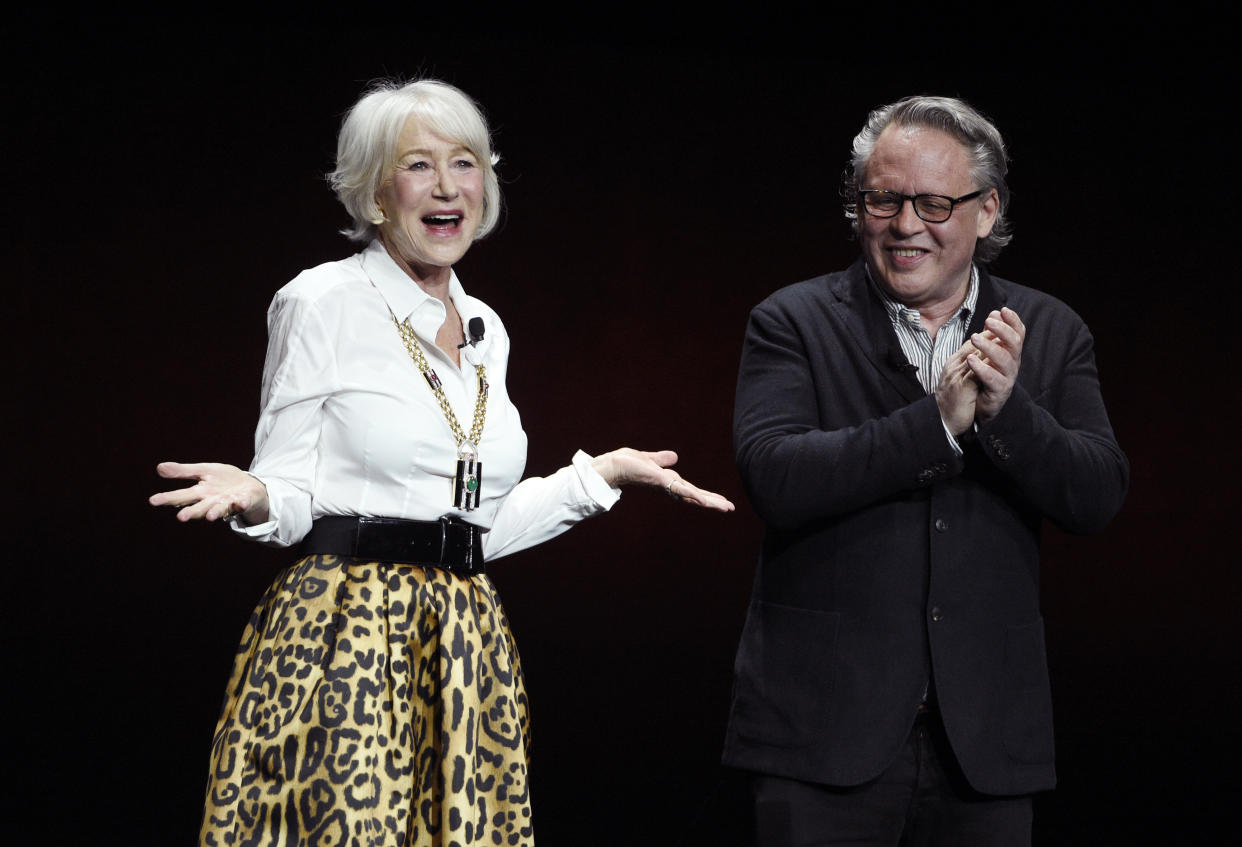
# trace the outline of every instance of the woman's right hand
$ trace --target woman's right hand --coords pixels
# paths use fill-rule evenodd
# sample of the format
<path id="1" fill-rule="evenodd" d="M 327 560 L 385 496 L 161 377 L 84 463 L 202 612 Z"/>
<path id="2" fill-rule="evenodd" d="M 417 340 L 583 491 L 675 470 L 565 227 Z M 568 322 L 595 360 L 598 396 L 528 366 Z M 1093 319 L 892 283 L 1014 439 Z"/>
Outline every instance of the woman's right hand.
<path id="1" fill-rule="evenodd" d="M 252 525 L 267 522 L 269 515 L 266 486 L 254 476 L 232 465 L 217 463 L 192 463 L 162 462 L 157 467 L 157 474 L 168 479 L 196 479 L 195 485 L 152 495 L 148 500 L 152 506 L 170 506 L 178 509 L 177 518 L 182 522 L 198 519 L 213 521 L 238 515 L 244 523 Z"/>

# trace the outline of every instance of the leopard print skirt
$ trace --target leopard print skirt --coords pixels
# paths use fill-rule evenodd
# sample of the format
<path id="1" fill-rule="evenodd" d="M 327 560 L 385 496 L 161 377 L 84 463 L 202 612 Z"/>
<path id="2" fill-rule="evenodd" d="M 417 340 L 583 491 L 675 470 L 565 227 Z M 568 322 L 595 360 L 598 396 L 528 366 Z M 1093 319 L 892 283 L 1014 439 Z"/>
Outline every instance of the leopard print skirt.
<path id="1" fill-rule="evenodd" d="M 486 575 L 463 578 L 435 568 L 316 555 L 298 561 L 279 576 L 249 620 L 234 664 L 214 740 L 200 843 L 209 846 L 326 847 L 459 847 L 533 844 L 527 778 L 528 705 L 516 648 L 495 589 Z"/>

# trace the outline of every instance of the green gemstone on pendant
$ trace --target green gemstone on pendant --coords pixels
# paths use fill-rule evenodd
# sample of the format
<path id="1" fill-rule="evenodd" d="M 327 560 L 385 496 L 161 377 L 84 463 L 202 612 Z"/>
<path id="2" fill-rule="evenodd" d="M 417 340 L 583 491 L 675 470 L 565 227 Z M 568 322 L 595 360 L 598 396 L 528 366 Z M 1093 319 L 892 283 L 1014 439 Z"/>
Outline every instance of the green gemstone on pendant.
<path id="1" fill-rule="evenodd" d="M 466 478 L 465 488 L 472 493 L 478 489 L 478 480 L 476 476 L 471 475 Z"/>

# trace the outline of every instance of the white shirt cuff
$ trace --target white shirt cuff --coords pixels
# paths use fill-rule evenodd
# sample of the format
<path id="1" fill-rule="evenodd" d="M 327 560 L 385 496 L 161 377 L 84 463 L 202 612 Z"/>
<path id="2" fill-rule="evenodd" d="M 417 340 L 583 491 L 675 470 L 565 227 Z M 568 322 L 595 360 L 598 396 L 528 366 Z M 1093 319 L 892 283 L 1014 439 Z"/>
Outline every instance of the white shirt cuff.
<path id="1" fill-rule="evenodd" d="M 942 418 L 942 425 L 947 438 L 952 449 L 957 456 L 961 456 L 964 452 Z"/>
<path id="2" fill-rule="evenodd" d="M 619 488 L 611 486 L 593 467 L 593 457 L 578 449 L 573 457 L 572 465 L 586 494 L 603 510 L 608 510 L 619 500 L 621 492 Z"/>
<path id="3" fill-rule="evenodd" d="M 241 523 L 237 516 L 228 518 L 228 524 L 233 531 L 250 539 L 262 541 L 270 541 L 276 532 L 277 526 L 277 521 L 271 520 L 255 525 L 246 525 Z"/>

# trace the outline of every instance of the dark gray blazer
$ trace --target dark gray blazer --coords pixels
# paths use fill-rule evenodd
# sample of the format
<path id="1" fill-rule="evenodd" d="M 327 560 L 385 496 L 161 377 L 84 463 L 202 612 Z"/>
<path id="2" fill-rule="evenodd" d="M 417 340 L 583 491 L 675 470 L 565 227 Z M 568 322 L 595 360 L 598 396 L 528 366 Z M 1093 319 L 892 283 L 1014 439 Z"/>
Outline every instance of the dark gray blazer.
<path id="1" fill-rule="evenodd" d="M 980 272 L 980 295 L 969 331 L 981 331 L 988 312 L 1007 304 L 1028 327 L 1017 385 L 999 415 L 962 439 L 963 457 L 950 449 L 933 395 L 926 395 L 906 362 L 886 314 L 859 262 L 844 272 L 819 277 L 778 291 L 752 310 L 740 367 L 734 422 L 736 460 L 750 500 L 767 525 L 750 606 L 736 660 L 734 692 L 724 755 L 726 765 L 844 787 L 875 778 L 893 761 L 907 736 L 926 685 L 932 680 L 950 742 L 972 787 L 990 794 L 1024 794 L 1055 785 L 1051 704 L 1039 597 L 1039 535 L 1044 517 L 1070 532 L 1098 531 L 1119 510 L 1128 485 L 1129 466 L 1113 435 L 1099 389 L 1091 334 L 1077 314 L 1052 296 Z"/>

